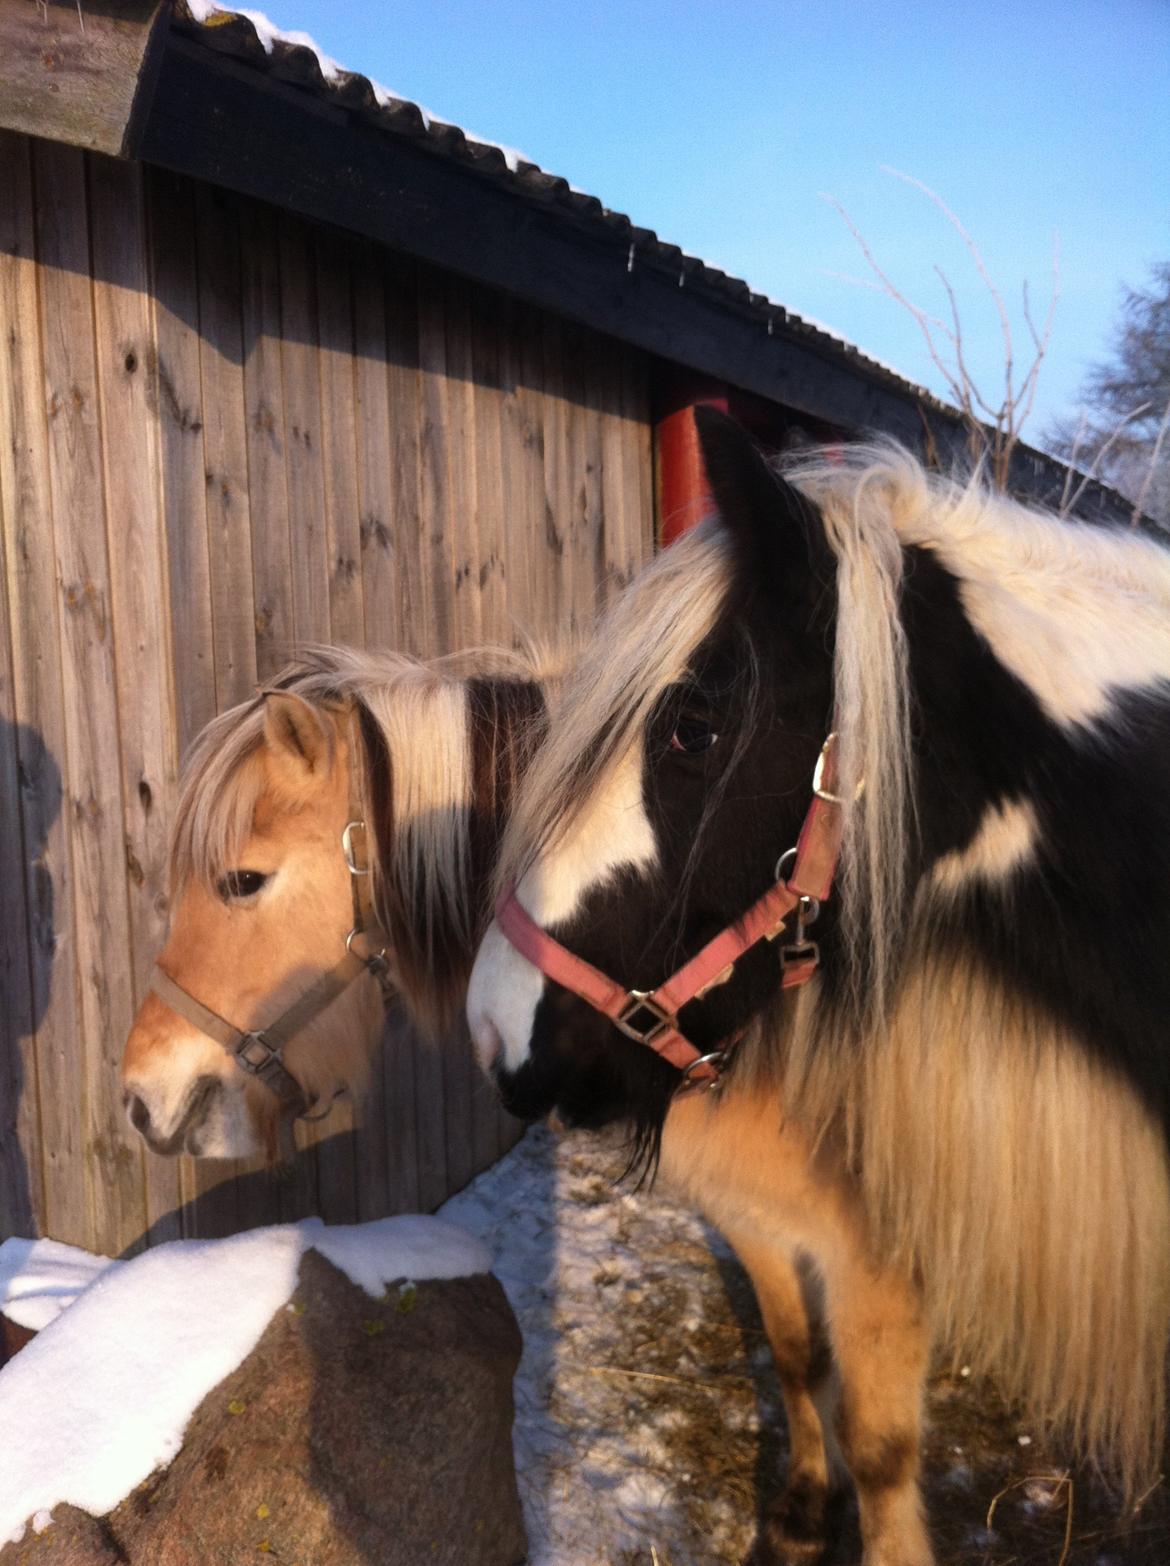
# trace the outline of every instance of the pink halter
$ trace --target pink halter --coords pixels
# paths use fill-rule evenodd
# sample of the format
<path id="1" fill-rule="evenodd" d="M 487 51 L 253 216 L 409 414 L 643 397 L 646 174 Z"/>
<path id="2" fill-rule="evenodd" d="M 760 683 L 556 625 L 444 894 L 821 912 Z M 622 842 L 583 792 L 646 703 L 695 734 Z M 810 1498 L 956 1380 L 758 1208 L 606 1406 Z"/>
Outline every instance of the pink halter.
<path id="1" fill-rule="evenodd" d="M 842 835 L 841 799 L 830 790 L 835 735 L 830 735 L 822 750 L 813 779 L 813 796 L 796 846 L 778 861 L 776 884 L 654 991 L 628 990 L 570 951 L 536 923 L 518 900 L 514 886 L 505 889 L 494 912 L 505 937 L 534 967 L 609 1018 L 626 1036 L 653 1049 L 683 1073 L 687 1084 L 718 1081 L 726 1053 L 738 1035 L 704 1055 L 679 1030 L 678 1014 L 684 1006 L 730 978 L 739 959 L 762 939 L 774 940 L 781 934 L 792 911 L 797 909 L 795 940 L 782 947 L 783 988 L 792 988 L 810 980 L 819 962 L 818 948 L 804 933 L 830 892 Z M 781 870 L 791 858 L 791 874 L 785 879 Z"/>

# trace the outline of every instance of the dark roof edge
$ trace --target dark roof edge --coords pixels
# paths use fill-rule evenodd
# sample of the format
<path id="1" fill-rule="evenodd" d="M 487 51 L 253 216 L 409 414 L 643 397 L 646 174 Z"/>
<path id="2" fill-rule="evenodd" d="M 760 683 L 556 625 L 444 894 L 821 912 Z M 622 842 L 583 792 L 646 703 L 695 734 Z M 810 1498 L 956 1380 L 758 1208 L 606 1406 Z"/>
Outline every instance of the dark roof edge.
<path id="1" fill-rule="evenodd" d="M 177 0 L 156 90 L 135 151 L 141 158 L 328 222 L 495 287 L 664 358 L 853 432 L 881 431 L 921 450 L 926 422 L 942 458 L 961 457 L 967 442 L 961 415 L 924 389 L 724 274 L 528 162 L 429 117 L 416 105 L 380 93 L 366 77 L 340 70 L 326 76 L 313 49 L 278 39 L 266 49 L 250 19 L 218 12 L 213 25 L 193 21 L 183 0 Z M 1049 505 L 1059 498 L 1066 469 L 1041 452 L 1021 446 L 1013 464 L 1013 487 Z M 1127 521 L 1130 507 L 1106 486 L 1093 484 L 1082 512 Z"/>

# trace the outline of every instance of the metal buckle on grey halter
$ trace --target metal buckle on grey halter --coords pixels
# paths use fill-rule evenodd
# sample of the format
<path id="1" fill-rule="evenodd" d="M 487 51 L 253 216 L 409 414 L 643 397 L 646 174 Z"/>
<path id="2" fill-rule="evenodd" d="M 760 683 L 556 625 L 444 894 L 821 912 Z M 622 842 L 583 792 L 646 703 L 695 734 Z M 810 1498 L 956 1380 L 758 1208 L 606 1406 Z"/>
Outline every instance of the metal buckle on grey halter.
<path id="1" fill-rule="evenodd" d="M 332 1003 L 357 978 L 367 972 L 379 981 L 385 999 L 389 993 L 389 965 L 385 945 L 366 957 L 353 949 L 356 939 L 378 928 L 372 920 L 367 924 L 361 905 L 359 878 L 369 875 L 368 865 L 361 864 L 354 837 L 366 830 L 364 820 L 358 817 L 347 822 L 340 839 L 351 881 L 354 922 L 344 941 L 345 955 L 269 1024 L 259 1029 L 241 1030 L 184 989 L 156 964 L 151 981 L 152 990 L 174 1011 L 224 1048 L 241 1070 L 264 1084 L 297 1118 L 307 1120 L 323 1119 L 332 1106 L 332 1100 L 317 1111 L 282 1060 L 283 1047 Z"/>

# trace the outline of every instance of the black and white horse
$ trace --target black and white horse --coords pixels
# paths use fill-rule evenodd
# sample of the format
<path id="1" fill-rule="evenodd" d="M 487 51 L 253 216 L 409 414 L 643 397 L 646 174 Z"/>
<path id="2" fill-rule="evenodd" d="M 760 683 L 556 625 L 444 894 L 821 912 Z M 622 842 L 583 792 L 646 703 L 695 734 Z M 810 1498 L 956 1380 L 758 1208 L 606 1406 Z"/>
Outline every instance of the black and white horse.
<path id="1" fill-rule="evenodd" d="M 866 448 L 773 474 L 736 425 L 701 410 L 700 435 L 718 515 L 655 561 L 614 606 L 553 716 L 548 739 L 521 788 L 503 851 L 504 918 L 489 929 L 472 976 L 468 1011 L 481 1060 L 512 1110 L 585 1124 L 632 1120 L 646 1150 L 730 1238 L 752 1273 L 781 1371 L 793 1434 L 789 1489 L 760 1547 L 765 1560 L 814 1560 L 838 1439 L 859 1496 L 866 1566 L 919 1566 L 932 1560 L 918 1489 L 922 1388 L 932 1343 L 955 1343 L 1129 1488 L 1160 1458 L 1170 1291 L 1170 557 L 1147 537 L 1061 522 L 969 485 L 934 479 L 897 448 Z M 758 940 L 686 1003 L 638 1009 L 625 992 L 657 986 L 786 876 L 830 729 L 842 836 L 838 880 L 814 927 L 815 904 L 798 900 L 777 940 Z M 827 1420 L 827 1366 L 792 1263 L 814 1260 L 840 1389 L 835 1419 Z M 720 1090 L 679 1093 L 680 1071 L 655 1051 L 666 1035 L 713 1057 Z M 810 958 L 815 935 L 820 968 L 807 986 L 784 988 L 785 966 Z M 571 977 L 584 961 L 601 973 L 592 987 Z"/>

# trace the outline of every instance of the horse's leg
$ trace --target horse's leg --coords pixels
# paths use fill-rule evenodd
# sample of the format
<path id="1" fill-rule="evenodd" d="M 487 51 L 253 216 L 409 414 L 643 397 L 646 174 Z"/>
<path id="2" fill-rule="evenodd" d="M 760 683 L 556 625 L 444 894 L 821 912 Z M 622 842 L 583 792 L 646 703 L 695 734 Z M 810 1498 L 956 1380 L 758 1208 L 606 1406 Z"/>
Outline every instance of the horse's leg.
<path id="1" fill-rule="evenodd" d="M 839 1487 L 845 1476 L 831 1416 L 834 1392 L 832 1355 L 819 1309 L 811 1306 L 790 1252 L 754 1233 L 737 1234 L 733 1229 L 726 1235 L 752 1280 L 772 1352 L 787 1416 L 790 1453 L 783 1493 L 770 1508 L 752 1557 L 754 1566 L 797 1566 L 818 1561 L 824 1551 L 830 1491 Z"/>
<path id="2" fill-rule="evenodd" d="M 908 1279 L 891 1269 L 876 1269 L 864 1243 L 851 1243 L 847 1230 L 819 1258 L 825 1283 L 827 1316 L 840 1379 L 839 1435 L 842 1455 L 857 1488 L 865 1566 L 930 1566 L 934 1559 L 924 1517 L 919 1479 L 925 1377 L 931 1348 L 917 1293 Z"/>
<path id="3" fill-rule="evenodd" d="M 776 1094 L 761 1090 L 727 1094 L 718 1104 L 701 1098 L 679 1100 L 667 1118 L 662 1149 L 663 1172 L 745 1253 L 754 1240 L 763 1257 L 773 1247 L 784 1258 L 796 1247 L 813 1259 L 825 1285 L 826 1314 L 840 1388 L 840 1451 L 858 1490 L 865 1566 L 931 1566 L 933 1558 L 923 1516 L 918 1480 L 924 1383 L 930 1343 L 912 1282 L 899 1273 L 876 1265 L 856 1187 L 841 1164 L 825 1147 L 815 1153 L 797 1126 L 782 1120 Z M 785 1309 L 773 1262 L 763 1292 L 776 1288 L 778 1333 L 782 1346 L 794 1332 Z M 756 1558 L 782 1562 L 786 1556 L 773 1552 Z M 807 1553 L 787 1557 L 795 1562 L 817 1558 Z"/>

